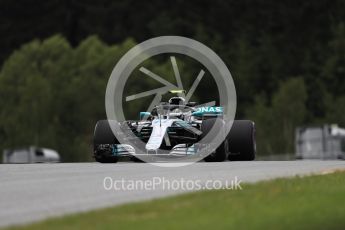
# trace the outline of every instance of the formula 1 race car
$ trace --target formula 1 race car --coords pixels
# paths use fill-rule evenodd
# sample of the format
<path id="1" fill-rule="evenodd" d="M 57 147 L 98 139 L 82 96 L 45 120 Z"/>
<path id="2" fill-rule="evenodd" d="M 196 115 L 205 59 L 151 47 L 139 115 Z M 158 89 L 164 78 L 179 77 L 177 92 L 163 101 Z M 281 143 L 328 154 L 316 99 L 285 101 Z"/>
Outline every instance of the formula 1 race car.
<path id="1" fill-rule="evenodd" d="M 135 148 L 127 143 L 120 143 L 114 134 L 114 128 L 116 125 L 126 125 L 127 129 L 145 144 L 147 154 L 156 154 L 160 149 L 169 150 L 169 155 L 176 156 L 180 156 L 186 154 L 197 154 L 196 147 L 193 145 L 203 139 L 214 126 L 219 130 L 223 124 L 222 122 L 223 107 L 208 106 L 199 107 L 193 102 L 185 103 L 185 99 L 181 97 L 173 97 L 166 103 L 161 103 L 150 112 L 140 112 L 140 119 L 136 121 L 129 121 L 119 122 L 112 120 L 101 120 L 97 122 L 94 132 L 94 150 L 93 152 L 95 160 L 102 163 L 115 163 L 121 159 L 129 158 L 135 160 L 139 160 L 135 156 Z M 254 160 L 256 152 L 255 133 L 255 126 L 254 122 L 247 120 L 234 120 L 230 131 L 219 146 L 210 154 L 203 159 L 208 162 L 219 162 L 228 159 L 231 161 L 247 161 Z"/>

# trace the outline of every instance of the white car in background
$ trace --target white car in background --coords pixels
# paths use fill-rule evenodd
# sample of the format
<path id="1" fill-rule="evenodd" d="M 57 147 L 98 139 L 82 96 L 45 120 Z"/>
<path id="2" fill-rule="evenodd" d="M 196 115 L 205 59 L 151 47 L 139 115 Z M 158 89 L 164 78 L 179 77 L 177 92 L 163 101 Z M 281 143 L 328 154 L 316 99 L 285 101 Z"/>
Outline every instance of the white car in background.
<path id="1" fill-rule="evenodd" d="M 321 126 L 316 126 L 300 127 L 296 128 L 295 140 L 296 158 L 299 159 L 345 159 L 345 128 L 341 128 L 336 124 L 330 125 L 326 124 Z"/>
<path id="2" fill-rule="evenodd" d="M 25 148 L 7 149 L 3 151 L 3 163 L 15 163 L 13 164 L 20 163 L 56 163 L 60 162 L 60 157 L 57 151 L 51 149 L 45 148 L 41 148 L 33 146 L 32 146 Z"/>

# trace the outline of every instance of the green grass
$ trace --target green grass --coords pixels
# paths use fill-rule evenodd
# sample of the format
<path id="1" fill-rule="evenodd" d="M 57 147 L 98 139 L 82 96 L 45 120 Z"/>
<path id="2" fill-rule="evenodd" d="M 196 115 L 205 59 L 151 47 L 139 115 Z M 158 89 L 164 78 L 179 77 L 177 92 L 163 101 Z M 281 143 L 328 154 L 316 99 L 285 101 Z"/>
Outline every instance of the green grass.
<path id="1" fill-rule="evenodd" d="M 126 205 L 58 218 L 51 219 L 33 224 L 20 227 L 14 227 L 10 229 L 131 229 L 199 229 L 302 229 L 345 229 L 345 172 L 337 172 L 332 174 L 280 179 L 252 184 L 242 184 L 243 190 L 234 191 L 230 190 L 207 191 L 191 193 L 185 195 Z"/>

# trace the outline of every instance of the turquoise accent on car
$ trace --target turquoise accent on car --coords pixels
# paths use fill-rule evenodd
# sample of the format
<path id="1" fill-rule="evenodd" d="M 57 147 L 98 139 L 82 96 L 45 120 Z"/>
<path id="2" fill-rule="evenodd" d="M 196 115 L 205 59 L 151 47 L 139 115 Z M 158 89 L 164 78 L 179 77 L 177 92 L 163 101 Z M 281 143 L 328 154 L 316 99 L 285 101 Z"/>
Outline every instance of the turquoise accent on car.
<path id="1" fill-rule="evenodd" d="M 118 150 L 116 145 L 112 145 L 112 154 L 113 156 L 117 156 L 118 154 Z"/>
<path id="2" fill-rule="evenodd" d="M 207 116 L 219 116 L 223 115 L 223 107 L 201 107 L 197 109 L 198 110 L 194 112 L 193 111 L 192 116 L 200 117 Z"/>
<path id="3" fill-rule="evenodd" d="M 148 117 L 152 114 L 149 112 L 140 112 L 140 120 L 143 120 L 145 116 L 146 117 Z"/>

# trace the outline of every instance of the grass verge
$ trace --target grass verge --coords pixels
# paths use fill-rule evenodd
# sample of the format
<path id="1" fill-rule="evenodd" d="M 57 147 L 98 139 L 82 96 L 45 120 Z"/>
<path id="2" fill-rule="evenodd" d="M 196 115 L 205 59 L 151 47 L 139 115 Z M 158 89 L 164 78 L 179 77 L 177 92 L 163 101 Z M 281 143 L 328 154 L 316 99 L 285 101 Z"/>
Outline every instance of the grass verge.
<path id="1" fill-rule="evenodd" d="M 12 227 L 11 229 L 90 229 L 196 229 L 302 229 L 344 229 L 345 225 L 345 172 L 337 172 L 330 174 L 275 180 L 243 185 L 243 190 L 222 190 L 197 192 L 173 197 L 138 203 L 125 205 L 52 219 L 20 227 Z"/>

